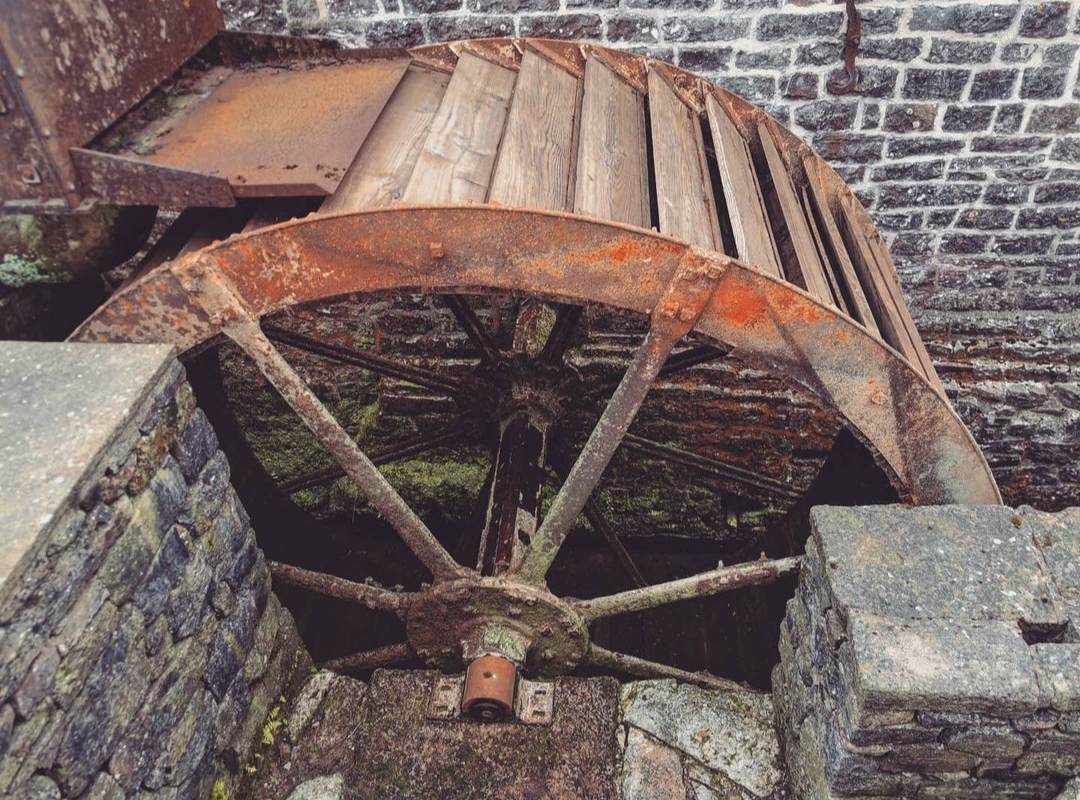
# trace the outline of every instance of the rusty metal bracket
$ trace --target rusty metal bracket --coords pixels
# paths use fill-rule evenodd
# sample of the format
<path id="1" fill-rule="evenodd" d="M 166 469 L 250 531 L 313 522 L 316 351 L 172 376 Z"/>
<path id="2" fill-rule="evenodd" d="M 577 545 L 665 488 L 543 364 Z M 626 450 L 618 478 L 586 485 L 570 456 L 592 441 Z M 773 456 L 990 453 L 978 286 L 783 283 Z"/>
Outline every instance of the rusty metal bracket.
<path id="1" fill-rule="evenodd" d="M 827 89 L 831 94 L 838 95 L 853 93 L 858 90 L 861 78 L 861 74 L 855 63 L 861 43 L 862 29 L 861 15 L 856 6 L 855 0 L 845 0 L 846 6 L 847 24 L 843 51 L 844 75 L 827 81 Z"/>
<path id="2" fill-rule="evenodd" d="M 515 722 L 527 725 L 549 725 L 553 723 L 556 683 L 549 681 L 534 681 L 519 677 L 513 701 L 513 716 L 506 718 L 506 722 Z M 466 678 L 462 675 L 440 675 L 435 677 L 425 714 L 429 721 L 448 721 L 459 720 L 469 722 L 475 721 L 461 711 Z"/>

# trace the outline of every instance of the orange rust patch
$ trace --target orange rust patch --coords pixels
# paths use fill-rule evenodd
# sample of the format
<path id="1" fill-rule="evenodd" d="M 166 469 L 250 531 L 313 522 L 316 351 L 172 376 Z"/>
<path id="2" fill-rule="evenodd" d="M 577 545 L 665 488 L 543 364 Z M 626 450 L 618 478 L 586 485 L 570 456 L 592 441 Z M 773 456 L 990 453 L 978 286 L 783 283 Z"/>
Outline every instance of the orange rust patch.
<path id="1" fill-rule="evenodd" d="M 654 255 L 652 248 L 647 240 L 627 239 L 620 240 L 583 254 L 583 260 L 587 262 L 599 261 L 623 264 L 629 262 L 638 262 Z"/>
<path id="2" fill-rule="evenodd" d="M 719 309 L 719 314 L 724 321 L 735 326 L 746 326 L 764 316 L 767 309 L 765 297 L 752 286 L 739 282 L 722 282 L 718 295 L 716 304 Z"/>
<path id="3" fill-rule="evenodd" d="M 831 312 L 799 295 L 784 288 L 778 287 L 772 290 L 776 294 L 775 303 L 778 308 L 783 311 L 785 318 L 799 321 L 805 323 L 813 323 L 830 320 L 834 317 Z"/>

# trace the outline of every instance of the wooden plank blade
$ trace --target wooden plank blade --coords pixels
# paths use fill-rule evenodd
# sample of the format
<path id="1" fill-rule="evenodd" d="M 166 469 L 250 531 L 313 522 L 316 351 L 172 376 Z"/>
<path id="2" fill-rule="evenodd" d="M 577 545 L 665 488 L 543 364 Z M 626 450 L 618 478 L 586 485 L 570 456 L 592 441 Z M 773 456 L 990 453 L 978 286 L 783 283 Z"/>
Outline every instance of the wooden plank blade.
<path id="1" fill-rule="evenodd" d="M 578 157 L 574 211 L 613 221 L 648 228 L 651 224 L 644 103 L 643 97 L 609 68 L 593 56 L 586 63 Z"/>
<path id="2" fill-rule="evenodd" d="M 747 144 L 730 118 L 712 94 L 706 94 L 706 108 L 729 218 L 738 256 L 741 260 L 777 278 L 784 278 L 760 186 Z"/>
<path id="3" fill-rule="evenodd" d="M 578 79 L 533 51 L 526 51 L 522 58 L 505 132 L 492 179 L 489 201 L 508 206 L 566 211 L 571 201 L 568 195 L 580 90 Z"/>
<path id="4" fill-rule="evenodd" d="M 697 114 L 682 101 L 661 74 L 655 70 L 650 70 L 648 77 L 651 130 L 653 143 L 661 143 L 653 148 L 658 213 L 660 230 L 694 245 L 723 252 L 719 223 Z"/>
<path id="5" fill-rule="evenodd" d="M 401 200 L 450 79 L 448 74 L 426 69 L 413 65 L 406 73 L 401 83 L 389 101 L 334 194 L 324 202 L 320 210 L 328 213 L 389 206 Z"/>
<path id="6" fill-rule="evenodd" d="M 465 52 L 460 56 L 404 194 L 404 202 L 412 203 L 483 202 L 486 198 L 499 144 L 502 137 L 516 76 L 515 72 Z"/>

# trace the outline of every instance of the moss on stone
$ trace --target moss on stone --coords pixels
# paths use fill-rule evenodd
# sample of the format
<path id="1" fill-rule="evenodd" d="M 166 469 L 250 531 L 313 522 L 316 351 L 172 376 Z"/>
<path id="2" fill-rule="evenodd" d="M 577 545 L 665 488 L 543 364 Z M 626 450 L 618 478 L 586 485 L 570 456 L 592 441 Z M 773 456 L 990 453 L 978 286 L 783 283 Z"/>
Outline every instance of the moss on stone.
<path id="1" fill-rule="evenodd" d="M 420 516 L 438 514 L 449 521 L 463 521 L 472 517 L 490 467 L 490 458 L 486 451 L 477 448 L 455 454 L 456 457 L 434 456 L 424 459 L 409 459 L 385 465 L 379 469 L 387 479 Z M 327 505 L 334 510 L 362 510 L 368 504 L 352 481 L 338 480 L 331 488 Z"/>

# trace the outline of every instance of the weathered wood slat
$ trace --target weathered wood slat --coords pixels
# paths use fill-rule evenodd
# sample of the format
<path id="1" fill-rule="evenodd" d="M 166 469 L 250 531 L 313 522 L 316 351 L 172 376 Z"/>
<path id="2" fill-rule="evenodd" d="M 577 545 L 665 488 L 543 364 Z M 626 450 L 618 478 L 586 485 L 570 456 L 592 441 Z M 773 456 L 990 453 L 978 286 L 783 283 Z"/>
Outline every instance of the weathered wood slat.
<path id="1" fill-rule="evenodd" d="M 839 230 L 828 199 L 825 181 L 820 167 L 815 158 L 807 157 L 803 162 L 808 179 L 809 192 L 811 201 L 821 222 L 820 228 L 822 236 L 830 250 L 837 279 L 845 296 L 849 299 L 848 314 L 878 338 L 882 336 Z"/>
<path id="2" fill-rule="evenodd" d="M 728 115 L 710 91 L 706 96 L 706 108 L 729 219 L 738 257 L 742 260 L 777 278 L 784 278 L 757 177 L 747 144 Z"/>
<path id="3" fill-rule="evenodd" d="M 642 96 L 600 61 L 591 57 L 586 64 L 577 167 L 574 211 L 641 227 L 651 227 L 644 104 Z"/>
<path id="4" fill-rule="evenodd" d="M 483 202 L 486 198 L 499 143 L 502 137 L 516 76 L 515 72 L 464 52 L 458 61 L 402 199 L 408 203 Z"/>
<path id="5" fill-rule="evenodd" d="M 846 315 L 850 316 L 847 303 L 835 274 L 819 225 L 813 211 L 807 188 L 803 187 L 800 193 L 800 198 L 805 218 L 816 248 L 830 292 L 834 306 Z"/>
<path id="6" fill-rule="evenodd" d="M 870 224 L 860 224 L 860 215 L 853 197 L 843 195 L 839 200 L 841 228 L 869 302 L 874 310 L 885 340 L 905 356 L 938 390 L 943 392 L 942 386 L 908 309 L 894 267 L 879 233 Z"/>
<path id="7" fill-rule="evenodd" d="M 489 201 L 503 205 L 554 210 L 568 210 L 571 200 L 569 193 L 571 166 L 574 155 L 575 127 L 578 118 L 579 82 L 575 77 L 535 52 L 527 50 L 522 58 L 505 132 L 492 178 Z"/>
<path id="8" fill-rule="evenodd" d="M 758 122 L 757 128 L 772 184 L 778 211 L 787 230 L 792 250 L 787 256 L 792 263 L 784 263 L 784 271 L 789 282 L 803 285 L 811 294 L 823 303 L 833 305 L 831 293 L 813 238 L 790 176 L 766 123 Z"/>
<path id="9" fill-rule="evenodd" d="M 335 193 L 324 202 L 320 210 L 324 212 L 335 212 L 387 206 L 401 200 L 450 79 L 450 75 L 415 66 L 410 68 L 380 116 Z"/>
<path id="10" fill-rule="evenodd" d="M 650 71 L 648 78 L 651 128 L 654 145 L 653 152 L 659 224 L 661 231 L 698 246 L 724 252 L 698 116 L 682 101 L 664 78 L 655 71 Z"/>

